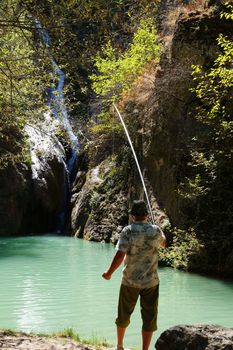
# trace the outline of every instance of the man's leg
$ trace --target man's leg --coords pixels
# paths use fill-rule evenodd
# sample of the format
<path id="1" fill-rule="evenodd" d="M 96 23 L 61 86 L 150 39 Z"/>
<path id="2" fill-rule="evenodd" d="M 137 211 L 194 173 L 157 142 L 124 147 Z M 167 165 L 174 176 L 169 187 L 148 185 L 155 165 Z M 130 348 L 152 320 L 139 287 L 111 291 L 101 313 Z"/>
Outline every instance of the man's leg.
<path id="1" fill-rule="evenodd" d="M 130 317 L 134 309 L 139 295 L 140 289 L 136 288 L 129 287 L 122 285 L 121 286 L 119 295 L 118 308 L 118 316 L 116 320 L 117 330 L 117 337 L 118 345 L 119 347 L 123 347 L 123 342 L 126 329 L 130 322 Z"/>
<path id="2" fill-rule="evenodd" d="M 152 334 L 153 336 L 153 331 L 146 331 L 142 330 L 142 350 L 148 350 L 151 342 Z"/>
<path id="3" fill-rule="evenodd" d="M 117 327 L 117 347 L 120 348 L 122 347 L 123 349 L 123 342 L 126 329 L 126 328 L 118 326 Z"/>
<path id="4" fill-rule="evenodd" d="M 144 350 L 148 350 L 151 342 L 151 340 L 153 333 L 157 328 L 157 320 L 158 302 L 159 290 L 159 286 L 155 287 L 141 290 L 140 294 L 140 298 L 141 312 L 143 322 L 142 333 L 142 349 Z"/>

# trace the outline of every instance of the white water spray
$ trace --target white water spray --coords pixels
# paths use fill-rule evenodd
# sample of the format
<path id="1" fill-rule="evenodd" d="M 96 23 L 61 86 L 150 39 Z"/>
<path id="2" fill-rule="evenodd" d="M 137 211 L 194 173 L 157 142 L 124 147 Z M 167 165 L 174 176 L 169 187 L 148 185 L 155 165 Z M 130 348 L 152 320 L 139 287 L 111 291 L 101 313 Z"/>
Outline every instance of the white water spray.
<path id="1" fill-rule="evenodd" d="M 138 170 L 142 184 L 146 198 L 152 221 L 153 224 L 155 224 L 152 208 L 150 203 L 148 193 L 145 184 L 141 169 L 138 161 L 137 156 L 135 151 L 129 134 L 127 128 L 121 115 L 115 103 L 113 103 L 113 107 L 114 107 L 119 117 L 124 129 L 126 135 L 129 143 L 135 160 Z"/>
<path id="2" fill-rule="evenodd" d="M 73 132 L 69 119 L 68 113 L 65 104 L 65 100 L 63 90 L 65 83 L 65 73 L 60 69 L 58 65 L 55 61 L 50 51 L 51 45 L 51 39 L 49 35 L 38 20 L 35 20 L 35 24 L 38 31 L 44 43 L 48 49 L 49 57 L 50 55 L 54 76 L 54 80 L 56 87 L 51 87 L 49 92 L 50 102 L 50 106 L 55 117 L 62 124 L 68 135 L 71 143 L 71 156 L 67 162 L 66 166 L 69 174 L 71 174 L 75 164 L 78 152 L 80 148 L 79 142 L 77 136 Z"/>

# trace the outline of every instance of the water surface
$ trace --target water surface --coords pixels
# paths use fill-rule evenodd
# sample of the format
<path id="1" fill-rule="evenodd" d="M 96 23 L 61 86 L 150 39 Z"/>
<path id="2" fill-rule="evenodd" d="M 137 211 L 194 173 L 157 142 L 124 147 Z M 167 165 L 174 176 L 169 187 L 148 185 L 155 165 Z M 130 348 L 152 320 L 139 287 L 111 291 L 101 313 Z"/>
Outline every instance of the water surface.
<path id="1" fill-rule="evenodd" d="M 18 330 L 50 333 L 72 327 L 83 338 L 103 338 L 114 344 L 115 340 L 115 317 L 121 273 L 121 268 L 115 272 L 111 281 L 102 280 L 101 274 L 107 267 L 115 253 L 113 245 L 102 244 L 66 237 L 49 235 L 49 236 L 35 236 L 20 238 L 0 238 L 0 328 L 10 328 Z M 159 328 L 155 335 L 154 340 L 165 329 L 176 324 L 209 323 L 233 327 L 233 282 L 214 279 L 174 270 L 169 268 L 161 268 L 159 272 L 160 278 L 160 296 L 158 324 Z M 132 322 L 126 334 L 126 346 L 140 348 L 141 344 L 140 333 L 141 328 L 140 311 L 138 305 L 132 317 Z"/>

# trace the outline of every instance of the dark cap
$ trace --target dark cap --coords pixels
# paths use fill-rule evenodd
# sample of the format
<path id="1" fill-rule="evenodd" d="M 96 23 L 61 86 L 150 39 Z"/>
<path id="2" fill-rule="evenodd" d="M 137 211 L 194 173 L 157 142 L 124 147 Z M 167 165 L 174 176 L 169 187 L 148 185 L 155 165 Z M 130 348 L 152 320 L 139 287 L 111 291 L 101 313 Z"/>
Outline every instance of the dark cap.
<path id="1" fill-rule="evenodd" d="M 134 216 L 139 216 L 144 217 L 142 216 L 147 216 L 148 214 L 146 203 L 142 200 L 134 200 L 131 208 L 130 214 Z"/>

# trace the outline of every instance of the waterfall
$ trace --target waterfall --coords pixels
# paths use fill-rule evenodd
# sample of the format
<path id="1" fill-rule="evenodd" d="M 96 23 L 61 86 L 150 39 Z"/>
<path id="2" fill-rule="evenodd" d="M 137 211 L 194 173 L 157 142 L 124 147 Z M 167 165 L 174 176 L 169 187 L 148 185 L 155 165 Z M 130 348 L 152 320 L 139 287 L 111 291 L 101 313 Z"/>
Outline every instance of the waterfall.
<path id="1" fill-rule="evenodd" d="M 71 153 L 69 158 L 66 163 L 66 168 L 67 174 L 66 183 L 64 184 L 66 191 L 64 202 L 64 207 L 63 211 L 60 215 L 59 219 L 61 228 L 64 228 L 68 204 L 70 199 L 70 184 L 75 164 L 77 159 L 77 155 L 80 148 L 80 145 L 77 136 L 73 132 L 69 119 L 69 116 L 66 108 L 64 95 L 63 90 L 65 83 L 65 73 L 63 72 L 55 61 L 50 51 L 51 45 L 51 39 L 49 35 L 38 20 L 35 20 L 35 25 L 38 32 L 43 42 L 46 46 L 48 48 L 48 52 L 50 56 L 53 70 L 53 76 L 55 87 L 50 87 L 49 92 L 49 104 L 51 109 L 54 116 L 59 122 L 63 127 L 67 133 L 71 144 Z"/>
<path id="2" fill-rule="evenodd" d="M 51 58 L 52 68 L 53 66 L 54 80 L 55 83 L 57 79 L 57 85 L 55 88 L 51 87 L 49 93 L 50 101 L 50 105 L 52 109 L 54 116 L 58 119 L 62 120 L 63 127 L 67 131 L 73 150 L 77 152 L 79 151 L 80 147 L 77 136 L 73 132 L 69 119 L 68 113 L 65 105 L 65 101 L 64 97 L 63 90 L 65 83 L 65 74 L 59 67 L 52 56 L 49 49 L 49 54 Z M 46 31 L 41 25 L 39 21 L 36 21 L 36 26 L 45 45 L 50 49 L 51 45 L 51 40 L 48 33 Z"/>
<path id="3" fill-rule="evenodd" d="M 140 166 L 138 161 L 137 156 L 135 151 L 129 134 L 125 123 L 115 103 L 113 103 L 113 107 L 114 107 L 119 117 L 123 127 L 129 143 L 135 160 L 138 170 L 142 184 L 143 188 L 146 198 L 149 210 L 153 224 L 155 224 L 154 216 L 153 213 L 149 198 L 148 193 L 146 188 L 145 183 Z"/>
<path id="4" fill-rule="evenodd" d="M 58 82 L 56 88 L 50 88 L 50 97 L 52 109 L 56 118 L 62 117 L 62 124 L 68 135 L 71 143 L 71 156 L 67 163 L 67 170 L 71 176 L 77 157 L 77 152 L 79 151 L 80 147 L 77 137 L 74 135 L 69 119 L 68 113 L 65 104 L 63 89 L 65 82 L 65 76 L 64 72 L 60 69 L 52 57 L 52 63 L 54 74 L 54 76 L 58 78 Z"/>

